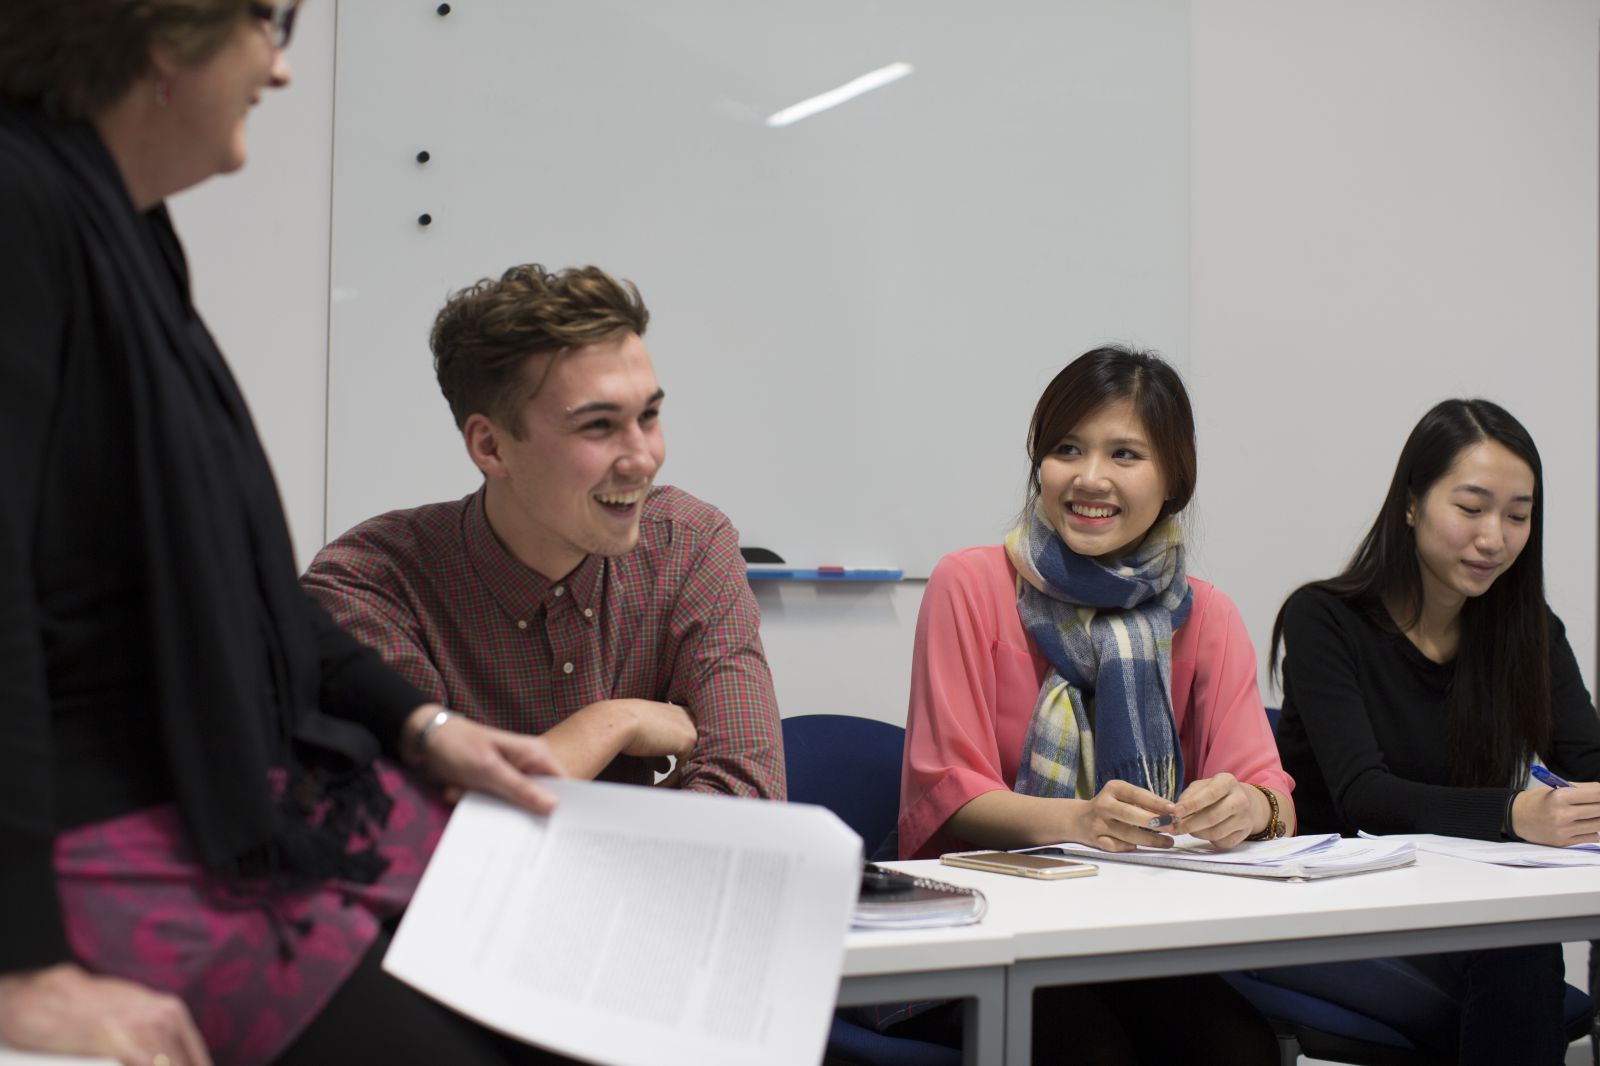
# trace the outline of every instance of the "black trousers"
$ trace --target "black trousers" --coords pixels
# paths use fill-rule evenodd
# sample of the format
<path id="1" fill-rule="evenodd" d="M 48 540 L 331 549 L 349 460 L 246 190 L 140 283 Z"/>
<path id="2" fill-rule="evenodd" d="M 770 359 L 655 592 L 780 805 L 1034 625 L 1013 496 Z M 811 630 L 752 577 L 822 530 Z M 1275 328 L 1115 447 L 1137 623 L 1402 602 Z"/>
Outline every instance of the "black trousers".
<path id="1" fill-rule="evenodd" d="M 1344 1006 L 1389 1025 L 1431 1058 L 1471 1066 L 1516 1063 L 1520 1066 L 1560 1066 L 1567 1048 L 1562 1011 L 1564 992 L 1564 959 L 1559 944 L 1320 964 L 1251 971 L 1257 978 Z"/>
<path id="2" fill-rule="evenodd" d="M 275 1066 L 326 1066 L 345 1063 L 424 1064 L 431 1066 L 541 1066 L 572 1062 L 488 1030 L 442 1006 L 384 972 L 380 963 L 390 941 L 386 932 L 368 949 L 357 969 L 300 1036 L 275 1062 Z"/>
<path id="3" fill-rule="evenodd" d="M 1224 1064 L 1231 1066 L 1275 1066 L 1279 1060 L 1278 1042 L 1269 1024 L 1252 1005 L 1216 975 L 1206 974 L 1038 989 L 1034 1000 L 1031 1062 L 1037 1066 L 1056 1063 L 1103 1066 L 1168 1066 L 1173 1063 Z M 961 1004 L 953 1001 L 886 1028 L 884 1033 L 960 1047 Z"/>

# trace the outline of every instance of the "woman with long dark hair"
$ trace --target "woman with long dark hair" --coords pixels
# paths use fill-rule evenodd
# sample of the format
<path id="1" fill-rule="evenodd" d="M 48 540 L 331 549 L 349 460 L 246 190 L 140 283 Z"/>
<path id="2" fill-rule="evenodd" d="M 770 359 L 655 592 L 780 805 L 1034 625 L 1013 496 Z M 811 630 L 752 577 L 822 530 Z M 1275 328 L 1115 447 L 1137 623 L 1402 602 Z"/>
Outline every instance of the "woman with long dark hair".
<path id="1" fill-rule="evenodd" d="M 1283 715 L 1277 736 L 1285 767 L 1295 776 L 1301 825 L 1309 832 L 1427 833 L 1562 846 L 1598 838 L 1600 818 L 1600 724 L 1561 624 L 1545 602 L 1542 559 L 1543 475 L 1539 453 L 1526 429 L 1498 404 L 1478 399 L 1444 401 L 1425 414 L 1406 441 L 1381 510 L 1343 574 L 1302 587 L 1287 599 L 1273 627 L 1272 666 L 1282 650 Z M 1562 959 L 1559 944 L 1533 947 L 1261 971 L 1267 979 L 1351 1006 L 1390 1025 L 1431 1055 L 1463 1062 L 1556 1063 L 1564 1056 Z M 1576 783 L 1571 788 L 1525 787 L 1535 761 Z"/>
<path id="2" fill-rule="evenodd" d="M 901 857 L 919 858 L 971 847 L 1014 848 L 1073 840 L 1111 850 L 1171 846 L 1171 836 L 1151 828 L 1154 818 L 1175 816 L 1168 833 L 1190 833 L 1221 846 L 1293 832 L 1292 781 L 1279 764 L 1256 684 L 1256 658 L 1236 607 L 1218 588 L 1188 575 L 1179 516 L 1193 495 L 1197 472 L 1193 417 L 1186 390 L 1174 369 L 1152 354 L 1108 346 L 1085 353 L 1060 372 L 1039 398 L 1028 434 L 1029 480 L 1024 512 L 1003 544 L 955 551 L 937 564 L 924 595 L 915 640 L 899 831 Z M 1195 976 L 1045 990 L 1035 1005 L 1034 1061 L 1050 1061 L 1068 1048 L 1070 1061 L 1105 1063 L 1190 1061 L 1275 1063 L 1276 1043 L 1264 1021 L 1217 977 Z M 938 1012 L 904 1021 L 898 1032 L 940 1036 Z M 1155 1003 L 1163 1024 L 1148 1024 Z"/>

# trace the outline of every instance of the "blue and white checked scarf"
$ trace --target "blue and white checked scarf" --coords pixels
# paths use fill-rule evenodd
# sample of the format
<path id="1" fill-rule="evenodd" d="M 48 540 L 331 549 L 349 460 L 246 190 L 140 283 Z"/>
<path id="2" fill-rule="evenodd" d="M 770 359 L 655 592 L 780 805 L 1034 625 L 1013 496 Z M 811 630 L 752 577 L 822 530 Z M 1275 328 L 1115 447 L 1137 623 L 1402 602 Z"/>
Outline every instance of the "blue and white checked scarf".
<path id="1" fill-rule="evenodd" d="M 1188 617 L 1193 598 L 1185 573 L 1182 539 L 1175 517 L 1159 521 L 1132 554 L 1109 566 L 1073 552 L 1043 517 L 1042 507 L 1004 538 L 1008 556 L 1022 578 L 1017 606 L 1025 629 L 1051 664 L 1027 731 L 1015 789 L 1020 794 L 1089 799 L 1113 778 L 1127 781 L 1174 800 L 1182 786 L 1182 765 L 1171 699 L 1171 635 Z"/>

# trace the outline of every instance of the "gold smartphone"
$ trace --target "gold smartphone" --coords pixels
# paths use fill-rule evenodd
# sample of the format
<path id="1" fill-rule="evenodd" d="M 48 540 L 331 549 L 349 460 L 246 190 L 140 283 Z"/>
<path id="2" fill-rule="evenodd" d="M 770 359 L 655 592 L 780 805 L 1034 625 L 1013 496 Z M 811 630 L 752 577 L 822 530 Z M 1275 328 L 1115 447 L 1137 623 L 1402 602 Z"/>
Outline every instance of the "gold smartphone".
<path id="1" fill-rule="evenodd" d="M 953 866 L 1039 879 L 1052 880 L 1095 875 L 1099 871 L 1095 864 L 1077 860 L 1040 854 L 1017 853 L 1001 851 L 947 853 L 941 856 L 941 863 Z"/>

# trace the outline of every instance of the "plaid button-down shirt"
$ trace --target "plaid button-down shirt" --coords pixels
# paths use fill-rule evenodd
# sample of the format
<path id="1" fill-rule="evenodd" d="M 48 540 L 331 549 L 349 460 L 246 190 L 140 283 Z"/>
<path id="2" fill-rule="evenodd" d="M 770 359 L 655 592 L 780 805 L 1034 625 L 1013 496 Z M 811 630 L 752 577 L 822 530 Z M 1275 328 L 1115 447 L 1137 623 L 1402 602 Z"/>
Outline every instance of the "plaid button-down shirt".
<path id="1" fill-rule="evenodd" d="M 502 728 L 539 735 L 593 701 L 621 697 L 673 702 L 687 708 L 698 730 L 697 746 L 683 768 L 683 788 L 782 799 L 786 792 L 781 733 L 774 689 L 758 634 L 759 616 L 731 523 L 720 511 L 673 487 L 657 487 L 644 503 L 637 547 L 612 559 L 592 555 L 560 582 L 552 582 L 517 561 L 498 541 L 486 521 L 482 491 L 461 500 L 388 513 L 362 523 L 319 552 L 302 581 L 342 626 L 375 649 L 407 680 L 453 709 Z M 602 779 L 649 783 L 653 776 L 644 760 L 621 756 L 601 774 Z"/>

